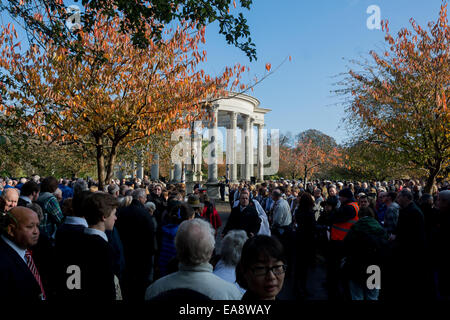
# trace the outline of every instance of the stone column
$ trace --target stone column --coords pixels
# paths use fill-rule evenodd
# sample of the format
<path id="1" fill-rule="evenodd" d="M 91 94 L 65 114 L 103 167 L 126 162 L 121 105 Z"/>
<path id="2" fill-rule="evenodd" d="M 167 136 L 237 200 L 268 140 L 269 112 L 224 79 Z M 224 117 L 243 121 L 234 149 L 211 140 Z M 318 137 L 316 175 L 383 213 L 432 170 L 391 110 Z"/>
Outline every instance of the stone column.
<path id="1" fill-rule="evenodd" d="M 250 177 L 254 176 L 254 163 L 255 165 L 254 156 L 254 131 L 253 133 L 254 125 L 254 119 L 250 117 L 249 137 L 250 151 L 249 157 Z"/>
<path id="2" fill-rule="evenodd" d="M 177 183 L 181 182 L 182 176 L 182 170 L 181 163 L 175 163 L 174 166 L 174 177 L 173 179 L 175 183 Z"/>
<path id="3" fill-rule="evenodd" d="M 136 176 L 136 170 L 135 161 L 134 158 L 131 162 L 131 179 L 134 179 Z"/>
<path id="4" fill-rule="evenodd" d="M 153 157 L 153 163 L 151 167 L 151 180 L 155 180 L 153 181 L 159 180 L 159 154 L 155 153 Z"/>
<path id="5" fill-rule="evenodd" d="M 194 181 L 198 181 L 198 182 L 202 181 L 202 161 L 203 163 L 202 154 L 202 145 L 203 137 L 200 129 L 199 134 L 194 138 L 195 142 L 196 154 L 196 159 L 194 167 L 195 167 L 194 172 Z"/>
<path id="6" fill-rule="evenodd" d="M 172 183 L 174 182 L 174 168 L 170 168 L 169 178 L 169 182 Z"/>
<path id="7" fill-rule="evenodd" d="M 246 146 L 245 139 L 245 130 L 244 123 L 241 128 L 241 143 L 239 157 L 239 162 L 240 172 L 239 179 L 241 180 L 245 180 L 245 144 Z"/>
<path id="8" fill-rule="evenodd" d="M 143 180 L 144 176 L 144 170 L 143 159 L 142 150 L 140 150 L 138 154 L 137 174 L 137 178 L 141 179 L 141 181 Z"/>
<path id="9" fill-rule="evenodd" d="M 182 166 L 182 172 L 180 182 L 185 183 L 186 183 L 186 177 L 187 165 L 183 163 Z"/>
<path id="10" fill-rule="evenodd" d="M 230 127 L 228 131 L 227 140 L 227 145 L 228 149 L 227 154 L 227 162 L 229 165 L 230 175 L 230 179 L 232 183 L 237 182 L 237 169 L 236 146 L 237 124 L 237 112 L 230 112 Z"/>
<path id="11" fill-rule="evenodd" d="M 249 116 L 245 116 L 244 120 L 244 125 L 245 145 L 245 160 L 244 169 L 245 167 L 244 174 L 244 178 L 246 181 L 250 181 L 250 118 Z"/>
<path id="12" fill-rule="evenodd" d="M 191 127 L 190 132 L 190 164 L 185 164 L 185 168 L 184 181 L 186 188 L 186 193 L 188 194 L 193 192 L 194 181 L 194 177 L 196 170 L 196 164 L 195 164 L 197 156 L 196 138 L 195 131 L 195 125 L 194 123 Z"/>
<path id="13" fill-rule="evenodd" d="M 125 170 L 126 162 L 121 162 L 119 165 L 118 179 L 121 180 L 124 178 L 125 178 L 126 173 Z"/>
<path id="14" fill-rule="evenodd" d="M 258 175 L 257 176 L 258 182 L 262 182 L 264 178 L 264 156 L 263 158 L 264 153 L 262 152 L 264 152 L 263 147 L 264 149 L 263 142 L 263 124 L 258 124 L 258 135 L 257 164 Z"/>
<path id="15" fill-rule="evenodd" d="M 206 183 L 208 196 L 213 199 L 220 199 L 219 190 L 217 176 L 218 176 L 217 159 L 217 155 L 218 147 L 217 143 L 218 123 L 218 106 L 213 106 L 211 113 L 211 119 L 208 132 L 209 134 L 208 157 L 208 182 Z"/>

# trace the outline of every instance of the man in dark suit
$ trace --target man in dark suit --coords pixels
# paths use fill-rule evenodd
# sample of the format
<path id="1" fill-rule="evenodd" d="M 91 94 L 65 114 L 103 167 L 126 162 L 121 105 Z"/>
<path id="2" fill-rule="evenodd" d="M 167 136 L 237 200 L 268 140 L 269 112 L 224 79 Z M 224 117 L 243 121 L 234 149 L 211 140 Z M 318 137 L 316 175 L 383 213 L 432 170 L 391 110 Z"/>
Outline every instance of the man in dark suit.
<path id="1" fill-rule="evenodd" d="M 400 298 L 408 300 L 411 299 L 420 299 L 429 297 L 427 290 L 426 264 L 425 237 L 425 231 L 424 216 L 421 210 L 414 202 L 412 192 L 408 190 L 402 190 L 398 195 L 396 201 L 401 206 L 398 219 L 397 230 L 394 232 L 395 238 L 393 245 L 393 254 L 395 258 L 392 262 L 393 279 L 392 296 L 387 296 L 387 300 Z"/>
<path id="2" fill-rule="evenodd" d="M 30 257 L 31 253 L 28 249 L 37 244 L 39 237 L 39 220 L 37 215 L 33 210 L 23 207 L 15 207 L 8 213 L 1 217 L 2 227 L 0 239 L 0 301 L 37 301 L 45 299 L 45 293 L 40 280 L 39 272 Z"/>
<path id="3" fill-rule="evenodd" d="M 231 212 L 226 225 L 222 233 L 224 236 L 231 230 L 238 229 L 246 231 L 249 237 L 253 236 L 257 234 L 260 228 L 261 224 L 261 218 L 259 218 L 254 202 L 250 200 L 250 196 L 248 191 L 245 189 L 241 191 L 239 201 L 239 205 L 233 208 Z"/>
<path id="4" fill-rule="evenodd" d="M 76 193 L 72 199 L 73 215 L 66 216 L 64 222 L 57 230 L 55 236 L 55 271 L 54 275 L 56 284 L 56 295 L 58 299 L 63 299 L 72 294 L 72 292 L 67 292 L 67 288 L 66 281 L 68 276 L 67 269 L 69 266 L 74 264 L 74 255 L 78 250 L 78 248 L 85 237 L 84 230 L 89 227 L 85 218 L 82 206 L 83 202 L 91 193 L 90 191 L 82 191 Z"/>
<path id="5" fill-rule="evenodd" d="M 132 194 L 133 198 L 132 203 L 128 206 L 119 210 L 116 226 L 123 244 L 125 260 L 125 268 L 123 276 L 123 280 L 122 293 L 125 300 L 137 301 L 144 300 L 145 290 L 150 285 L 149 276 L 153 267 L 152 258 L 155 250 L 154 241 L 154 223 L 150 215 L 144 206 L 147 199 L 145 189 L 135 189 Z"/>
<path id="6" fill-rule="evenodd" d="M 69 246 L 70 251 L 65 257 L 63 268 L 66 273 L 66 278 L 59 278 L 60 283 L 59 286 L 58 298 L 65 299 L 99 300 L 106 301 L 116 300 L 116 294 L 114 274 L 113 250 L 104 231 L 113 229 L 116 218 L 115 214 L 118 203 L 114 197 L 105 193 L 98 192 L 90 194 L 83 200 L 81 208 L 83 212 L 88 225 L 81 234 L 76 237 L 77 243 L 65 243 Z M 79 280 L 75 279 L 78 271 Z M 57 242 L 62 238 L 57 238 Z"/>
<path id="7" fill-rule="evenodd" d="M 113 249 L 107 238 L 105 231 L 113 229 L 116 219 L 116 208 L 119 206 L 117 200 L 111 195 L 99 192 L 91 194 L 83 201 L 82 208 L 89 226 L 88 228 L 84 229 L 85 238 L 81 245 L 83 256 L 80 263 L 81 275 L 81 290 L 84 291 L 84 298 L 100 300 L 116 300 L 116 293 L 114 275 L 114 256 Z"/>

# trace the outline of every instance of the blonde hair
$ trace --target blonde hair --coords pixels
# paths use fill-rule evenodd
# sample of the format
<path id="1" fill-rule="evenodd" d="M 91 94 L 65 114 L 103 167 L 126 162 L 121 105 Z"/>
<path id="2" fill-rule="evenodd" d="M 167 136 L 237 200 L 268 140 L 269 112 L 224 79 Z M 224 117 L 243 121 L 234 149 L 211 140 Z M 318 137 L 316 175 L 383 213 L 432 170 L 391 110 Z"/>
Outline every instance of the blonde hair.
<path id="1" fill-rule="evenodd" d="M 119 207 L 126 207 L 130 205 L 133 199 L 132 196 L 125 196 L 123 197 L 122 197 L 118 199 L 119 203 Z"/>

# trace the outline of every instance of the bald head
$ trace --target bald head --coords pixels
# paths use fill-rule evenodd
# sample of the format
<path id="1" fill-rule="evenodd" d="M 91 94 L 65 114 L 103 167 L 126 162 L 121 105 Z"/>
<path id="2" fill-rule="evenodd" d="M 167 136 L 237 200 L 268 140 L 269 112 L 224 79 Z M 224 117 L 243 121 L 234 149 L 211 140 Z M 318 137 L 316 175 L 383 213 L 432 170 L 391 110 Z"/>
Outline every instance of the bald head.
<path id="1" fill-rule="evenodd" d="M 5 209 L 4 207 L 5 212 L 7 212 L 11 210 L 13 208 L 17 206 L 17 204 L 19 197 L 19 193 L 17 189 L 13 188 L 8 188 L 3 191 L 2 196 L 5 202 Z"/>
<path id="2" fill-rule="evenodd" d="M 28 208 L 24 207 L 14 207 L 9 211 L 10 217 L 10 222 L 8 225 L 6 230 L 8 238 L 16 244 L 19 248 L 23 249 L 27 249 L 35 245 L 39 238 L 39 222 L 38 215 L 32 210 Z"/>

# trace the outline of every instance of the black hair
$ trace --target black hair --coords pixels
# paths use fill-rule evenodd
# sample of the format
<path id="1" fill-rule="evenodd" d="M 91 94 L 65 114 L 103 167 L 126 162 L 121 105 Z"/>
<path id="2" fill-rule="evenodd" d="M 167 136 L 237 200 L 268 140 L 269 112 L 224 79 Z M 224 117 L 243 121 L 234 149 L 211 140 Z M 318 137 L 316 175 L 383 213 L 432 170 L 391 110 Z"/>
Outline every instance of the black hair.
<path id="1" fill-rule="evenodd" d="M 190 206 L 185 203 L 179 202 L 173 206 L 170 210 L 169 215 L 169 219 L 170 223 L 176 224 L 180 224 L 182 221 L 187 220 L 193 217 L 195 213 L 191 206 Z"/>
<path id="2" fill-rule="evenodd" d="M 55 192 L 58 187 L 58 182 L 56 178 L 52 176 L 48 176 L 50 177 L 47 177 L 41 182 L 40 189 L 42 193 L 47 192 L 51 193 Z"/>
<path id="3" fill-rule="evenodd" d="M 40 190 L 40 189 L 39 185 L 35 182 L 31 180 L 32 181 L 29 181 L 24 184 L 23 185 L 21 189 L 21 195 L 26 196 L 28 196 L 27 197 L 31 195 L 35 192 L 39 192 Z"/>
<path id="4" fill-rule="evenodd" d="M 82 191 L 74 194 L 72 201 L 72 207 L 74 216 L 79 217 L 84 217 L 84 213 L 82 207 L 82 205 L 84 201 L 91 193 L 88 189 L 87 191 Z"/>
<path id="5" fill-rule="evenodd" d="M 244 275 L 250 267 L 261 260 L 266 261 L 272 258 L 278 261 L 287 262 L 287 261 L 283 246 L 279 240 L 274 237 L 265 235 L 258 235 L 247 240 L 243 246 L 240 260 L 236 268 L 236 281 L 243 289 L 248 289 L 248 286 L 244 277 Z"/>

